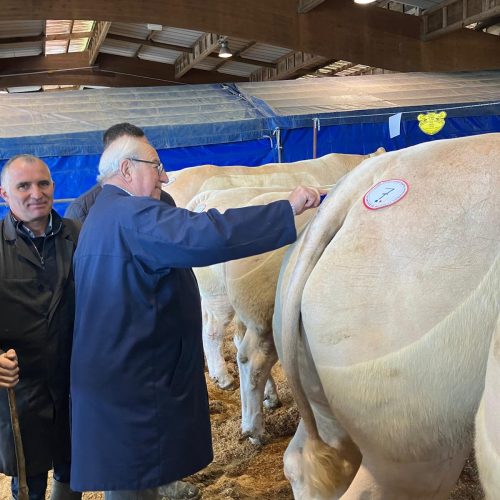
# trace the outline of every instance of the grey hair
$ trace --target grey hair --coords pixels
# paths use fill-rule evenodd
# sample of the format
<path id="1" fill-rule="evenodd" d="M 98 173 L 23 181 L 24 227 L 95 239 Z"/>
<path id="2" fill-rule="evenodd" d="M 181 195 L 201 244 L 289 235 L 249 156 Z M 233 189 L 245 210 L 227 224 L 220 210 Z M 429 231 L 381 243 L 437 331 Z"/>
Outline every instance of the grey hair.
<path id="1" fill-rule="evenodd" d="M 48 168 L 50 174 L 50 170 L 47 164 L 41 159 L 33 155 L 27 154 L 19 154 L 10 158 L 4 165 L 1 171 L 0 176 L 0 185 L 5 187 L 6 177 L 11 164 L 15 161 L 22 158 L 25 162 L 30 163 L 40 162 Z"/>
<path id="2" fill-rule="evenodd" d="M 120 165 L 120 163 L 123 159 L 136 157 L 140 146 L 144 144 L 141 140 L 135 137 L 127 136 L 122 136 L 112 142 L 102 153 L 99 164 L 99 173 L 97 177 L 97 182 L 101 184 L 118 173 Z"/>

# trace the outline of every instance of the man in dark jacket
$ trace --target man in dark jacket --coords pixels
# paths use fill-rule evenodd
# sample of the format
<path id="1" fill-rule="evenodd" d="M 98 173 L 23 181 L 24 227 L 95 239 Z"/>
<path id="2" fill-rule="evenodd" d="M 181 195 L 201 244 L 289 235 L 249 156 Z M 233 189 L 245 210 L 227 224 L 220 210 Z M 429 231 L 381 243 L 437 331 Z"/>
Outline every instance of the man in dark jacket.
<path id="1" fill-rule="evenodd" d="M 64 216 L 68 218 L 77 220 L 83 223 L 87 216 L 89 211 L 102 189 L 102 187 L 97 183 L 73 201 L 66 210 Z M 103 135 L 103 145 L 105 150 L 114 141 L 120 137 L 125 136 L 134 137 L 148 142 L 142 129 L 130 123 L 125 122 L 114 125 L 106 130 Z M 161 197 L 162 200 L 174 206 L 176 205 L 172 197 L 167 193 L 162 190 Z"/>
<path id="2" fill-rule="evenodd" d="M 206 466 L 213 459 L 201 332 L 201 310 L 199 292 L 190 267 L 208 265 L 268 251 L 293 242 L 296 236 L 293 214 L 319 204 L 321 194 L 313 188 L 297 188 L 287 200 L 264 205 L 228 210 L 223 214 L 215 210 L 199 214 L 159 202 L 162 183 L 168 180 L 154 148 L 143 141 L 122 137 L 105 150 L 99 164 L 99 176 L 103 189 L 84 224 L 74 262 L 77 299 L 71 373 L 72 408 L 72 464 L 71 485 L 77 491 L 104 490 L 106 500 L 145 500 L 161 498 L 161 486 L 191 474 Z"/>
<path id="3" fill-rule="evenodd" d="M 19 155 L 8 161 L 2 169 L 0 193 L 11 209 L 0 224 L 0 347 L 5 353 L 0 356 L 0 471 L 13 477 L 12 486 L 13 497 L 17 499 L 18 486 L 16 461 L 6 388 L 15 388 L 22 440 L 26 462 L 26 469 L 30 500 L 45 500 L 48 470 L 54 469 L 52 500 L 72 500 L 82 497 L 69 489 L 70 438 L 69 431 L 69 367 L 74 319 L 74 283 L 72 269 L 72 260 L 78 238 L 79 226 L 75 222 L 62 218 L 52 209 L 54 185 L 47 165 L 38 158 L 28 155 Z"/>

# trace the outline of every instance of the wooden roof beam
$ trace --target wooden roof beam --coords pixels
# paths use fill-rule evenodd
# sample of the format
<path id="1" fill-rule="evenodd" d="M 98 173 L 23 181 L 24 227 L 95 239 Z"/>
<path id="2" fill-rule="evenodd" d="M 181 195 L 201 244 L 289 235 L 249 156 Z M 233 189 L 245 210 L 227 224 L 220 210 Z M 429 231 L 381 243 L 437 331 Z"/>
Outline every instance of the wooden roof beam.
<path id="1" fill-rule="evenodd" d="M 111 25 L 111 22 L 107 21 L 97 21 L 94 28 L 94 32 L 87 45 L 88 49 L 89 59 L 89 65 L 92 65 L 95 61 L 99 53 L 100 48 L 104 41 Z"/>
<path id="2" fill-rule="evenodd" d="M 251 59 L 232 54 L 234 55 L 229 58 L 226 59 L 222 62 L 228 62 L 232 61 L 239 62 L 252 65 L 265 67 L 266 68 L 276 69 L 277 65 L 277 63 L 271 63 L 266 61 L 262 61 Z"/>
<path id="3" fill-rule="evenodd" d="M 281 80 L 290 78 L 300 70 L 328 63 L 326 59 L 321 56 L 317 56 L 310 54 L 306 54 L 299 52 L 295 52 L 292 54 L 286 55 L 278 61 L 275 69 L 263 68 L 258 70 L 251 74 L 250 81 L 258 81 Z"/>
<path id="4" fill-rule="evenodd" d="M 177 45 L 167 44 L 150 40 L 139 39 L 137 38 L 125 36 L 110 33 L 107 35 L 107 39 L 114 40 L 143 45 L 144 46 L 149 46 L 166 49 L 182 52 L 191 52 L 191 48 Z"/>
<path id="5" fill-rule="evenodd" d="M 302 14 L 308 12 L 316 7 L 320 4 L 324 2 L 326 0 L 298 0 L 298 5 L 297 12 Z"/>
<path id="6" fill-rule="evenodd" d="M 40 42 L 62 40 L 71 40 L 91 37 L 93 34 L 93 32 L 80 32 L 76 33 L 60 34 L 50 35 L 46 35 L 42 34 L 33 36 L 22 37 L 0 38 L 0 45 L 19 43 Z"/>
<path id="7" fill-rule="evenodd" d="M 94 66 L 88 66 L 88 52 L 63 54 L 46 57 L 42 56 L 32 57 L 0 59 L 0 88 L 30 85 L 89 85 L 118 86 L 149 86 L 177 84 L 181 83 L 190 84 L 212 83 L 216 82 L 225 83 L 229 82 L 248 81 L 248 79 L 231 75 L 225 75 L 220 73 L 193 69 L 179 81 L 174 78 L 174 66 L 161 63 L 105 54 L 100 54 Z"/>
<path id="8" fill-rule="evenodd" d="M 174 65 L 161 63 L 139 59 L 111 55 L 109 54 L 100 54 L 97 63 L 100 70 L 113 72 L 117 74 L 142 75 L 146 78 L 155 78 L 163 81 L 177 84 L 181 83 L 190 84 L 217 83 L 222 83 L 244 81 L 248 81 L 248 78 L 238 77 L 234 75 L 223 74 L 215 71 L 209 71 L 192 69 L 180 79 L 176 79 Z"/>
<path id="9" fill-rule="evenodd" d="M 422 33 L 423 39 L 428 40 L 445 34 L 454 31 L 459 30 L 472 23 L 485 21 L 500 15 L 500 0 L 484 0 L 480 1 L 462 0 L 446 0 L 437 6 L 427 10 L 422 16 L 423 24 Z"/>
<path id="10" fill-rule="evenodd" d="M 60 54 L 48 56 L 23 57 L 5 58 L 0 58 L 0 79 L 7 75 L 12 75 L 28 73 L 36 74 L 38 72 L 55 71 L 73 69 L 79 69 L 92 67 L 88 63 L 88 53 L 85 51 L 66 54 Z"/>
<path id="11" fill-rule="evenodd" d="M 185 53 L 178 57 L 175 63 L 175 78 L 179 79 L 198 63 L 219 47 L 219 35 L 214 33 L 204 33 L 195 43 L 190 53 Z"/>

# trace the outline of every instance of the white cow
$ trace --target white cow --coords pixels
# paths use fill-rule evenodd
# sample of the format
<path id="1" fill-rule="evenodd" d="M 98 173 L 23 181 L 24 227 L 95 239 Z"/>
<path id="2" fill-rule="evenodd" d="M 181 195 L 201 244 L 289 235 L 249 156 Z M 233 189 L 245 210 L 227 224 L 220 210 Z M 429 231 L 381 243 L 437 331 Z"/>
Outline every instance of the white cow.
<path id="1" fill-rule="evenodd" d="M 323 185 L 332 184 L 332 179 L 338 179 L 344 175 L 370 156 L 382 154 L 385 150 L 380 148 L 371 155 L 358 155 L 333 153 L 313 160 L 305 160 L 289 163 L 272 163 L 256 167 L 234 166 L 221 167 L 212 165 L 205 165 L 187 168 L 169 174 L 169 184 L 163 188 L 174 198 L 178 206 L 185 207 L 197 193 L 210 190 L 225 189 L 232 187 L 264 187 L 281 189 L 285 187 L 295 188 L 298 184 L 311 185 Z"/>
<path id="2" fill-rule="evenodd" d="M 496 327 L 496 331 L 491 343 L 487 368 L 484 394 L 476 418 L 476 434 L 475 443 L 476 457 L 481 481 L 487 500 L 495 500 L 500 498 L 500 315 Z"/>
<path id="3" fill-rule="evenodd" d="M 237 348 L 237 359 L 240 377 L 240 388 L 242 407 L 242 434 L 256 444 L 262 442 L 264 431 L 262 405 L 272 408 L 279 404 L 276 388 L 270 372 L 277 359 L 272 333 L 272 320 L 277 280 L 285 247 L 270 252 L 230 262 L 195 269 L 203 305 L 203 340 L 210 376 L 220 383 L 227 383 L 229 375 L 222 352 L 224 333 L 224 328 L 236 315 L 236 330 L 234 341 Z M 219 191 L 204 192 L 194 198 L 188 205 L 189 210 L 208 210 L 215 207 L 222 212 L 228 208 L 264 204 L 281 199 L 287 199 L 291 190 L 272 192 L 265 188 L 236 188 Z M 310 210 L 295 218 L 298 232 L 315 212 Z"/>
<path id="4" fill-rule="evenodd" d="M 280 276 L 274 322 L 276 346 L 303 420 L 285 455 L 285 472 L 298 499 L 389 500 L 445 499 L 456 481 L 471 448 L 474 418 L 483 389 L 488 350 L 499 312 L 500 274 L 500 133 L 426 143 L 368 160 L 342 179 L 321 206 L 315 218 L 287 254 Z M 397 201 L 404 193 L 404 182 L 410 187 L 406 195 Z"/>
<path id="5" fill-rule="evenodd" d="M 193 210 L 202 205 L 207 193 L 216 190 L 224 190 L 235 187 L 264 188 L 276 191 L 293 188 L 300 184 L 307 184 L 317 186 L 335 183 L 342 176 L 368 157 L 379 155 L 386 151 L 380 148 L 371 155 L 330 154 L 314 160 L 305 160 L 292 163 L 270 164 L 257 167 L 244 167 L 240 166 L 218 167 L 211 165 L 187 168 L 172 174 L 168 185 L 165 189 L 173 196 L 178 206 L 189 207 Z M 202 301 L 204 332 L 204 347 L 210 376 L 224 389 L 234 389 L 234 379 L 228 370 L 222 354 L 222 347 L 225 329 L 232 319 L 233 311 L 227 301 L 225 289 L 217 273 L 206 269 L 197 271 L 199 281 L 205 283 L 206 297 L 211 297 L 211 313 L 205 312 L 206 299 Z M 271 382 L 268 388 L 266 402 L 271 406 L 277 404 L 275 391 Z M 220 198 L 221 206 L 228 207 L 224 200 Z M 236 197 L 236 203 L 241 201 Z"/>

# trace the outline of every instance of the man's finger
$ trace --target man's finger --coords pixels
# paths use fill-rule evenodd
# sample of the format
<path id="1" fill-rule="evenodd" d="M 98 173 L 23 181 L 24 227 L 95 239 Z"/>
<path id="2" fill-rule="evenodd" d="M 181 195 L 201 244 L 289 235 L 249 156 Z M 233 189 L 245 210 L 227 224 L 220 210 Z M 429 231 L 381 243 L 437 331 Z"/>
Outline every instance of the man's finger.
<path id="1" fill-rule="evenodd" d="M 13 361 L 17 361 L 17 354 L 15 350 L 13 349 L 9 349 L 4 355 L 4 356 Z"/>
<path id="2" fill-rule="evenodd" d="M 0 377 L 0 388 L 10 388 L 14 387 L 18 384 L 19 380 L 19 379 L 18 375 L 14 377 Z"/>

